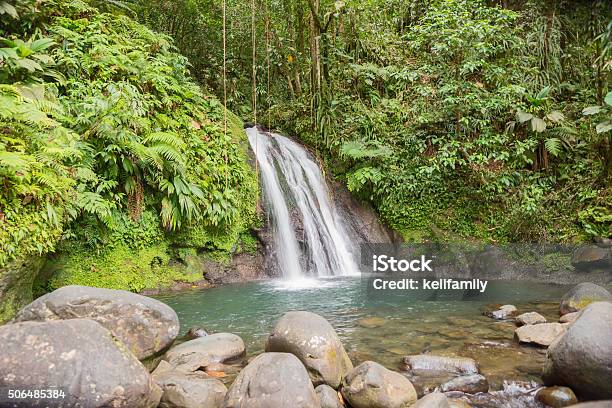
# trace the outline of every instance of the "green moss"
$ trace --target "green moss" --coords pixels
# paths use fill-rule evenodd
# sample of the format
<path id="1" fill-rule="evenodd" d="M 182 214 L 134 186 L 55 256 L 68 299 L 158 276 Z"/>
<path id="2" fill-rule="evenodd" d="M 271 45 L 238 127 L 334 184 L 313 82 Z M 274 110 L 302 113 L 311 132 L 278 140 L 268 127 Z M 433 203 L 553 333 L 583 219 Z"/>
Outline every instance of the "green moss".
<path id="1" fill-rule="evenodd" d="M 32 301 L 32 287 L 35 279 L 39 272 L 41 267 L 44 262 L 43 258 L 36 256 L 30 256 L 28 257 L 15 259 L 7 263 L 4 267 L 0 268 L 0 300 L 0 323 L 4 322 L 12 318 L 17 311 Z"/>

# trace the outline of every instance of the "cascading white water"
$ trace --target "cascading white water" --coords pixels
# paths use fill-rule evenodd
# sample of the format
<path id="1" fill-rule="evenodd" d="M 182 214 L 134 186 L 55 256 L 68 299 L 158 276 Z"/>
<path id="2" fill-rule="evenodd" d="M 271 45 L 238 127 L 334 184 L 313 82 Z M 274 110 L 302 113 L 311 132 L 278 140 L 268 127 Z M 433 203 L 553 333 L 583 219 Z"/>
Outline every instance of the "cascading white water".
<path id="1" fill-rule="evenodd" d="M 355 259 L 356 249 L 348 236 L 345 224 L 330 198 L 326 182 L 317 164 L 312 157 L 302 146 L 279 134 L 263 132 L 255 127 L 245 129 L 258 162 L 266 207 L 269 212 L 274 232 L 275 253 L 283 276 L 289 279 L 297 279 L 309 276 L 324 277 L 355 275 L 359 273 Z M 303 233 L 298 236 L 291 215 L 297 215 L 303 226 Z"/>

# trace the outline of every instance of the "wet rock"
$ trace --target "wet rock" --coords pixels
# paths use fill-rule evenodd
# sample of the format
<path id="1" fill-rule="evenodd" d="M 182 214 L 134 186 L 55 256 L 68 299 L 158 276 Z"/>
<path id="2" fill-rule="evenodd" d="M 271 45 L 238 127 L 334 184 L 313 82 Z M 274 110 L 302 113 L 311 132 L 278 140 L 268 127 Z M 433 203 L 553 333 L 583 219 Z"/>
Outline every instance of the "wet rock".
<path id="1" fill-rule="evenodd" d="M 566 329 L 561 323 L 542 323 L 535 325 L 528 325 L 517 328 L 514 333 L 516 339 L 521 343 L 529 343 L 547 347 L 558 337 L 564 333 Z"/>
<path id="2" fill-rule="evenodd" d="M 557 408 L 566 407 L 577 403 L 578 401 L 574 393 L 570 388 L 554 386 L 550 387 L 543 388 L 537 392 L 536 399 L 540 402 L 550 407 Z"/>
<path id="3" fill-rule="evenodd" d="M 563 315 L 581 310 L 591 303 L 599 301 L 612 301 L 612 294 L 604 288 L 595 284 L 586 282 L 588 283 L 581 283 L 575 286 L 566 293 L 562 298 L 559 310 L 560 314 Z"/>
<path id="4" fill-rule="evenodd" d="M 240 337 L 229 333 L 217 333 L 211 335 L 199 338 L 182 343 L 174 347 L 167 351 L 163 358 L 166 361 L 176 370 L 180 371 L 191 372 L 204 368 L 213 363 L 220 363 L 237 359 L 245 355 L 245 347 L 244 343 Z"/>
<path id="5" fill-rule="evenodd" d="M 562 323 L 571 323 L 578 317 L 579 313 L 580 312 L 571 312 L 573 313 L 568 313 L 563 315 L 559 318 L 559 322 Z"/>
<path id="6" fill-rule="evenodd" d="M 566 334 L 556 340 L 549 348 L 543 374 L 544 383 L 548 385 L 563 385 L 571 387 L 579 397 L 590 399 L 612 399 L 612 348 L 612 303 L 606 302 L 595 302 L 586 307 L 568 328 Z"/>
<path id="7" fill-rule="evenodd" d="M 396 372 L 389 370 L 377 363 L 370 361 L 366 361 L 358 366 L 348 373 L 343 381 L 341 391 L 342 395 L 353 408 L 403 408 L 409 406 L 417 400 L 417 394 L 412 384 L 407 378 Z"/>
<path id="8" fill-rule="evenodd" d="M 156 407 L 161 397 L 161 391 L 140 361 L 119 341 L 108 330 L 92 320 L 86 319 L 72 319 L 67 320 L 40 322 L 24 322 L 0 326 L 0 342 L 2 349 L 0 356 L 0 381 L 3 387 L 13 389 L 43 389 L 58 388 L 67 393 L 60 403 L 67 407 L 118 407 L 143 408 Z"/>
<path id="9" fill-rule="evenodd" d="M 418 400 L 411 408 L 450 408 L 449 402 L 446 396 L 439 392 L 434 392 L 424 396 L 424 397 Z"/>
<path id="10" fill-rule="evenodd" d="M 497 320 L 505 320 L 517 316 L 518 312 L 517 308 L 513 305 L 501 305 L 498 310 L 484 312 L 484 315 L 493 318 Z"/>
<path id="11" fill-rule="evenodd" d="M 207 330 L 201 327 L 193 327 L 191 328 L 190 328 L 185 336 L 186 338 L 190 339 L 194 339 L 202 337 L 208 336 L 209 334 Z"/>
<path id="12" fill-rule="evenodd" d="M 466 401 L 462 399 L 450 398 L 448 400 L 450 408 L 472 408 L 472 405 L 471 405 Z"/>
<path id="13" fill-rule="evenodd" d="M 159 408 L 217 408 L 223 402 L 227 389 L 222 382 L 209 376 L 202 372 L 180 372 L 169 369 L 169 364 L 162 360 L 165 366 L 160 367 L 152 374 L 155 381 L 161 388 L 163 392 L 159 406 Z"/>
<path id="14" fill-rule="evenodd" d="M 329 386 L 324 384 L 321 384 L 315 388 L 315 392 L 320 403 L 322 408 L 344 408 L 345 406 L 341 400 L 338 392 Z"/>
<path id="15" fill-rule="evenodd" d="M 532 325 L 536 324 L 545 323 L 547 322 L 545 317 L 540 314 L 536 312 L 527 312 L 529 313 L 524 313 L 516 317 L 516 323 L 519 325 Z"/>
<path id="16" fill-rule="evenodd" d="M 307 368 L 312 381 L 316 385 L 325 383 L 333 388 L 338 388 L 343 378 L 353 367 L 350 359 L 333 327 L 322 317 L 313 313 L 304 311 L 293 311 L 284 314 L 277 323 L 267 341 L 265 349 L 268 352 L 285 352 L 294 354 Z"/>
<path id="17" fill-rule="evenodd" d="M 258 356 L 242 370 L 230 388 L 222 406 L 224 408 L 320 408 L 315 391 L 305 367 L 295 355 L 287 353 L 266 352 Z"/>
<path id="18" fill-rule="evenodd" d="M 94 320 L 109 330 L 126 345 L 129 350 L 140 360 L 156 355 L 168 347 L 177 337 L 179 330 L 179 322 L 176 313 L 167 305 L 157 300 L 126 291 L 70 285 L 60 288 L 37 299 L 18 312 L 14 319 L 14 322 L 64 320 L 79 318 L 88 318 Z"/>
<path id="19" fill-rule="evenodd" d="M 457 377 L 451 380 L 446 382 L 439 387 L 442 392 L 457 391 L 469 394 L 475 394 L 481 392 L 487 392 L 489 389 L 489 384 L 486 378 L 479 374 L 471 374 L 473 375 L 461 376 Z"/>
<path id="20" fill-rule="evenodd" d="M 448 357 L 422 354 L 420 355 L 414 355 L 403 357 L 401 369 L 405 371 L 410 371 L 416 374 L 426 374 L 429 372 L 444 372 L 456 374 L 475 374 L 479 372 L 478 365 L 474 359 L 462 357 Z"/>
<path id="21" fill-rule="evenodd" d="M 611 263 L 611 253 L 610 249 L 596 245 L 587 245 L 578 248 L 574 252 L 571 263 L 576 269 L 585 270 L 589 270 L 609 267 Z"/>

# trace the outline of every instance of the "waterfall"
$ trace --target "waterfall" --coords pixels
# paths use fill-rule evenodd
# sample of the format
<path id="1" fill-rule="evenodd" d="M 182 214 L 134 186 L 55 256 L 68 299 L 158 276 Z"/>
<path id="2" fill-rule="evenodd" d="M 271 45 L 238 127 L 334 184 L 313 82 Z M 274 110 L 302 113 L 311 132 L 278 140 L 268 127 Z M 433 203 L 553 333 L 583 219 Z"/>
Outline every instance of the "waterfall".
<path id="1" fill-rule="evenodd" d="M 278 134 L 265 132 L 255 127 L 246 129 L 250 145 L 258 161 L 266 209 L 270 218 L 274 234 L 274 251 L 278 265 L 284 277 L 293 280 L 308 277 L 327 277 L 353 275 L 359 274 L 356 259 L 357 249 L 349 236 L 345 222 L 337 210 L 330 196 L 327 184 L 319 167 L 304 147 L 288 138 Z"/>

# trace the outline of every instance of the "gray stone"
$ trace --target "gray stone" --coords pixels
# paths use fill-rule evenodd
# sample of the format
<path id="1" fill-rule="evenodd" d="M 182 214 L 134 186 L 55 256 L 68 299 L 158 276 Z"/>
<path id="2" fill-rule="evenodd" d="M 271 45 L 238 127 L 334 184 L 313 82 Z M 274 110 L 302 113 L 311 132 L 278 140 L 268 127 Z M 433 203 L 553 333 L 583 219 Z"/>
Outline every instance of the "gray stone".
<path id="1" fill-rule="evenodd" d="M 78 318 L 88 318 L 96 321 L 109 330 L 127 346 L 137 358 L 141 360 L 156 355 L 168 347 L 175 339 L 179 332 L 179 322 L 176 313 L 167 305 L 157 300 L 122 290 L 115 290 L 72 285 L 60 288 L 37 299 L 18 312 L 14 319 L 15 322 L 34 321 L 64 320 Z"/>
<path id="2" fill-rule="evenodd" d="M 472 374 L 465 376 L 460 376 L 446 382 L 440 386 L 440 390 L 443 392 L 457 391 L 469 394 L 475 394 L 481 392 L 487 392 L 489 389 L 489 384 L 486 378 L 480 374 Z"/>
<path id="3" fill-rule="evenodd" d="M 345 406 L 341 400 L 338 392 L 329 386 L 325 384 L 321 384 L 315 388 L 315 392 L 322 408 L 344 408 Z"/>
<path id="4" fill-rule="evenodd" d="M 475 360 L 465 357 L 449 357 L 423 354 L 420 355 L 412 355 L 404 357 L 402 361 L 402 370 L 410 371 L 416 374 L 425 374 L 429 372 L 445 372 L 460 375 L 475 374 L 479 372 L 478 366 Z"/>
<path id="5" fill-rule="evenodd" d="M 206 367 L 212 363 L 221 363 L 241 358 L 245 353 L 245 346 L 243 341 L 239 336 L 228 333 L 218 333 L 194 339 L 180 344 L 167 351 L 162 360 L 167 361 L 175 370 L 187 372 L 192 372 Z"/>
<path id="6" fill-rule="evenodd" d="M 586 283 L 581 283 L 575 286 L 566 293 L 562 298 L 559 311 L 561 315 L 563 315 L 581 310 L 591 303 L 599 301 L 612 301 L 612 294 L 604 288 L 596 284 L 585 282 Z"/>
<path id="7" fill-rule="evenodd" d="M 498 310 L 490 311 L 483 313 L 487 316 L 493 318 L 497 320 L 505 320 L 517 316 L 518 312 L 517 308 L 513 305 L 501 305 Z"/>
<path id="8" fill-rule="evenodd" d="M 578 401 L 574 393 L 571 389 L 567 387 L 562 387 L 554 386 L 552 387 L 546 387 L 539 390 L 536 395 L 536 399 L 540 402 L 549 407 L 558 408 L 567 407 L 577 403 Z"/>
<path id="9" fill-rule="evenodd" d="M 545 323 L 547 322 L 545 317 L 540 314 L 536 312 L 527 312 L 529 313 L 524 313 L 516 317 L 516 323 L 519 325 L 532 325 L 536 324 Z"/>
<path id="10" fill-rule="evenodd" d="M 222 407 L 229 408 L 320 408 L 316 394 L 305 367 L 293 354 L 286 353 L 266 352 L 253 359 L 240 373 L 228 391 Z"/>
<path id="11" fill-rule="evenodd" d="M 203 372 L 180 372 L 169 369 L 169 364 L 162 360 L 161 367 L 157 368 L 153 375 L 154 380 L 161 388 L 163 392 L 159 406 L 159 408 L 216 408 L 221 405 L 228 390 L 223 383 L 217 379 L 210 377 Z"/>
<path id="12" fill-rule="evenodd" d="M 417 400 L 417 394 L 411 382 L 405 377 L 398 373 L 387 369 L 378 363 L 367 361 L 358 366 L 348 373 L 343 382 L 341 390 L 342 395 L 352 408 L 403 408 L 408 407 Z"/>
<path id="13" fill-rule="evenodd" d="M 609 267 L 611 263 L 611 249 L 595 245 L 586 245 L 578 248 L 574 251 L 571 262 L 574 267 L 581 270 L 589 270 Z"/>
<path id="14" fill-rule="evenodd" d="M 606 302 L 595 302 L 586 307 L 568 328 L 566 334 L 558 338 L 548 349 L 543 376 L 546 385 L 564 385 L 570 387 L 580 398 L 591 399 L 612 399 L 612 335 L 612 303 Z"/>
<path id="15" fill-rule="evenodd" d="M 209 334 L 207 330 L 201 327 L 194 327 L 190 328 L 185 336 L 188 339 L 194 339 L 202 337 L 208 336 Z"/>
<path id="16" fill-rule="evenodd" d="M 313 384 L 318 385 L 323 383 L 337 389 L 343 378 L 353 367 L 351 362 L 340 340 L 333 327 L 322 317 L 314 313 L 303 311 L 293 311 L 284 314 L 276 324 L 266 343 L 265 350 L 269 352 L 284 352 L 291 353 L 298 357 L 307 368 Z"/>
<path id="17" fill-rule="evenodd" d="M 528 325 L 517 328 L 514 333 L 515 338 L 521 343 L 529 343 L 547 347 L 558 337 L 564 333 L 566 329 L 561 323 L 542 323 L 535 325 Z"/>
<path id="18" fill-rule="evenodd" d="M 109 331 L 93 320 L 85 319 L 73 319 L 69 320 L 40 322 L 25 322 L 10 324 L 0 327 L 0 343 L 2 347 L 0 358 L 0 380 L 3 387 L 13 389 L 61 389 L 66 395 L 60 400 L 64 407 L 85 407 L 89 408 L 104 407 L 145 408 L 156 407 L 161 397 L 161 391 L 140 361 Z"/>
<path id="19" fill-rule="evenodd" d="M 424 397 L 418 400 L 411 408 L 450 408 L 449 402 L 446 396 L 439 392 L 434 392 L 424 396 Z"/>

